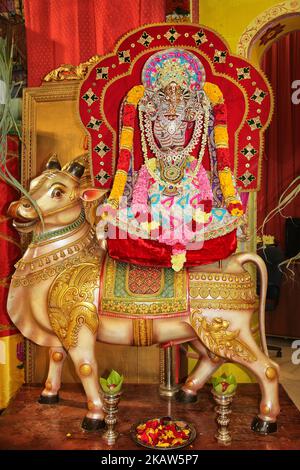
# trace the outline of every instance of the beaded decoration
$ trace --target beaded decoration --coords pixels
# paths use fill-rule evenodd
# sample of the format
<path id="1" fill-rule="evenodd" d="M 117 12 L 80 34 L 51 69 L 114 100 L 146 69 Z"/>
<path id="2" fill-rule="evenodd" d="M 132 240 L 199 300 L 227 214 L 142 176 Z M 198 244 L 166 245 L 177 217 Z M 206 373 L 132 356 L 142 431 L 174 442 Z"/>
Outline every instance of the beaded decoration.
<path id="1" fill-rule="evenodd" d="M 48 240 L 55 237 L 66 234 L 79 227 L 85 220 L 85 213 L 84 209 L 82 209 L 79 216 L 75 221 L 68 225 L 59 229 L 42 233 L 37 235 L 34 235 L 32 240 L 32 244 L 38 243 L 42 241 Z"/>

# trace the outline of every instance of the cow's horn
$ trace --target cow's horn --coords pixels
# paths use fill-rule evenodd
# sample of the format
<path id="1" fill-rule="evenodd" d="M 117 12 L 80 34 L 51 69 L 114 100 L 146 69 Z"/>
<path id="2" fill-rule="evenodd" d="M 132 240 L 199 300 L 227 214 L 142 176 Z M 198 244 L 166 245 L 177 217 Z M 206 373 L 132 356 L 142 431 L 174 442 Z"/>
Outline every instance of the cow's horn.
<path id="1" fill-rule="evenodd" d="M 46 169 L 49 170 L 58 169 L 56 170 L 61 170 L 61 165 L 56 154 L 53 154 L 49 159 L 46 165 Z"/>
<path id="2" fill-rule="evenodd" d="M 85 170 L 85 167 L 79 163 L 77 162 L 71 162 L 66 171 L 77 178 L 81 178 Z"/>

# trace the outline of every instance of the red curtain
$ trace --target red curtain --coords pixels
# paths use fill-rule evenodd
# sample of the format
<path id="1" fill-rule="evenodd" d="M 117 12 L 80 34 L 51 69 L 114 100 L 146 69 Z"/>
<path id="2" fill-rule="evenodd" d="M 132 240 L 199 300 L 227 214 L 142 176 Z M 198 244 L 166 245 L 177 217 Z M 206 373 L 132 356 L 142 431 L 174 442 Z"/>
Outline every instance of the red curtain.
<path id="1" fill-rule="evenodd" d="M 103 55 L 113 50 L 114 45 L 119 38 L 128 31 L 146 23 L 164 22 L 165 16 L 165 0 L 129 0 L 125 1 L 119 0 L 24 0 L 27 49 L 28 73 L 28 86 L 39 86 L 43 78 L 48 72 L 65 63 L 76 65 L 85 61 L 96 54 Z"/>
<path id="2" fill-rule="evenodd" d="M 12 397 L 24 381 L 23 369 L 24 351 L 23 339 L 21 335 L 13 324 L 8 316 L 6 307 L 8 292 L 11 276 L 14 271 L 14 265 L 21 255 L 21 250 L 18 233 L 12 228 L 11 220 L 7 215 L 7 210 L 10 203 L 19 198 L 19 194 L 13 188 L 9 186 L 0 178 L 0 192 L 1 196 L 0 201 L 0 259 L 0 409 L 5 408 Z M 18 177 L 19 171 L 19 139 L 15 136 L 7 136 L 7 169 L 16 177 Z"/>
<path id="3" fill-rule="evenodd" d="M 293 104 L 291 100 L 293 91 L 292 86 L 293 81 L 300 79 L 300 31 L 296 31 L 285 36 L 271 46 L 264 56 L 262 67 L 271 83 L 275 97 L 275 110 L 271 124 L 265 135 L 265 148 L 261 189 L 258 195 L 258 227 L 262 223 L 265 217 L 278 203 L 279 197 L 296 176 L 300 175 L 300 142 L 299 138 L 300 122 L 300 104 Z M 282 247 L 285 241 L 285 219 L 278 214 L 267 225 L 264 233 L 274 235 Z M 298 196 L 284 211 L 284 215 L 295 217 L 300 217 L 300 200 Z"/>

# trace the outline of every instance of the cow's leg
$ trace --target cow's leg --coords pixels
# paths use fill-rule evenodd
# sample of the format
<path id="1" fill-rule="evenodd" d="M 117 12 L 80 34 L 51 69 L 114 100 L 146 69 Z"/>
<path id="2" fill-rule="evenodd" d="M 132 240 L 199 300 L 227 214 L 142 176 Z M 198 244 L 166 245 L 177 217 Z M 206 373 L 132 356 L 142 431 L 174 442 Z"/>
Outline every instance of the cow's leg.
<path id="1" fill-rule="evenodd" d="M 45 387 L 39 399 L 39 403 L 44 404 L 56 404 L 59 400 L 59 390 L 61 386 L 61 379 L 63 364 L 67 355 L 63 347 L 53 347 L 49 349 L 49 366 L 48 375 L 45 383 Z"/>
<path id="2" fill-rule="evenodd" d="M 260 386 L 262 398 L 260 404 L 260 412 L 254 419 L 252 423 L 251 429 L 260 434 L 269 434 L 277 431 L 277 417 L 280 411 L 278 392 L 279 380 L 279 365 L 270 359 L 258 346 L 254 340 L 249 329 L 249 332 L 246 339 L 244 335 L 244 341 L 254 354 L 256 357 L 256 361 L 248 362 L 241 358 L 234 358 L 235 362 L 239 363 L 250 370 L 257 378 Z"/>
<path id="3" fill-rule="evenodd" d="M 199 355 L 199 360 L 192 372 L 188 377 L 185 383 L 181 389 L 175 394 L 176 401 L 187 403 L 197 402 L 197 393 L 203 386 L 216 369 L 224 362 L 221 358 L 213 354 L 210 354 L 204 345 L 198 340 L 195 340 L 189 343 L 192 347 Z"/>
<path id="4" fill-rule="evenodd" d="M 252 424 L 252 428 L 256 433 L 267 434 L 277 431 L 277 425 L 276 420 L 280 410 L 278 396 L 279 366 L 273 361 L 259 348 L 252 335 L 250 327 L 250 323 L 252 311 L 244 311 L 230 310 L 226 311 L 218 310 L 217 314 L 211 309 L 204 309 L 195 314 L 193 321 L 195 330 L 208 348 L 212 348 L 214 352 L 226 359 L 239 364 L 249 369 L 258 379 L 262 396 L 260 406 L 260 413 L 255 418 Z"/>
<path id="5" fill-rule="evenodd" d="M 82 428 L 89 431 L 93 431 L 104 427 L 104 419 L 103 404 L 100 395 L 100 389 L 97 363 L 95 357 L 95 351 L 96 335 L 91 332 L 85 325 L 79 330 L 77 345 L 70 348 L 69 353 L 73 361 L 75 368 L 84 388 L 86 395 L 88 412 L 82 422 Z"/>

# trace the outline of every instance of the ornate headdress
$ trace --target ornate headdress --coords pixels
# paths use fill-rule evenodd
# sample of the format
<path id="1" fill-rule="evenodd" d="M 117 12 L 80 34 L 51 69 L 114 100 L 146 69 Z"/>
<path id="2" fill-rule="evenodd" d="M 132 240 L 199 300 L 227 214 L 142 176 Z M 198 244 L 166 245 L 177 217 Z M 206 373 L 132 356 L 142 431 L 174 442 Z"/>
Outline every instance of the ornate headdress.
<path id="1" fill-rule="evenodd" d="M 163 89 L 173 81 L 182 87 L 191 91 L 201 90 L 205 82 L 205 71 L 200 59 L 193 54 L 185 50 L 172 48 L 167 50 L 161 51 L 151 56 L 145 63 L 142 73 L 142 80 L 145 87 L 155 90 Z"/>

